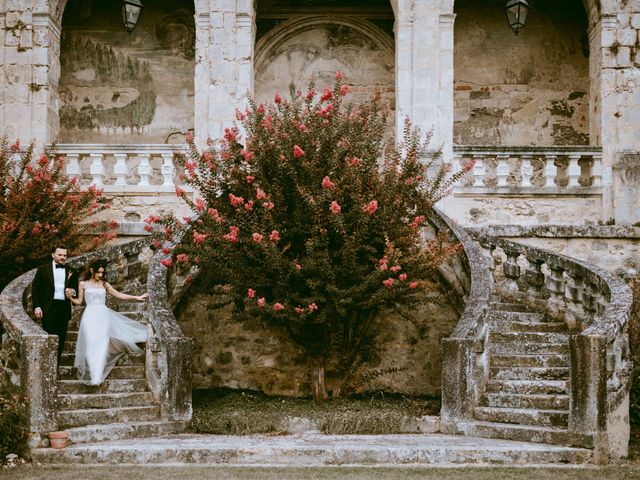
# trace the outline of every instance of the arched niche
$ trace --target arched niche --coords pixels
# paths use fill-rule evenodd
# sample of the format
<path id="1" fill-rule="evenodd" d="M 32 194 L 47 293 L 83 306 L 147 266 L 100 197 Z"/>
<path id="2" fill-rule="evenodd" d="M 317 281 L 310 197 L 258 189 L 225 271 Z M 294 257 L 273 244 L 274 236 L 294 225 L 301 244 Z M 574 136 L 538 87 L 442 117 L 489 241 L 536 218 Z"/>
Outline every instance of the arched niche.
<path id="1" fill-rule="evenodd" d="M 368 21 L 352 17 L 326 16 L 312 16 L 286 21 L 269 31 L 257 42 L 254 65 L 254 90 L 257 101 L 270 101 L 276 91 L 287 93 L 290 83 L 301 89 L 305 89 L 310 79 L 314 78 L 318 88 L 333 85 L 336 70 L 342 71 L 354 94 L 352 100 L 366 99 L 376 90 L 380 91 L 384 99 L 393 104 L 395 76 L 394 55 L 394 40 L 380 28 Z"/>

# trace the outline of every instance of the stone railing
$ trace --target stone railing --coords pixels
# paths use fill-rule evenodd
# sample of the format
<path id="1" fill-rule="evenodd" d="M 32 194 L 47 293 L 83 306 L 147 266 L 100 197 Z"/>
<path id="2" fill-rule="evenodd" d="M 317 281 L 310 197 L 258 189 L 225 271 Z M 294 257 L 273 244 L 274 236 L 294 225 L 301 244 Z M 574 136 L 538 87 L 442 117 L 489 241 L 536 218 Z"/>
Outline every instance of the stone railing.
<path id="1" fill-rule="evenodd" d="M 185 154 L 187 150 L 185 145 L 151 144 L 110 145 L 106 144 L 57 144 L 50 147 L 52 152 L 66 160 L 66 175 L 78 178 L 83 185 L 93 184 L 110 194 L 174 193 L 179 172 L 174 159 L 175 154 Z"/>
<path id="2" fill-rule="evenodd" d="M 487 194 L 520 192 L 527 195 L 544 194 L 601 194 L 603 181 L 602 152 L 600 147 L 578 146 L 524 147 L 480 146 L 455 145 L 452 166 L 453 171 L 457 171 L 474 161 L 470 176 L 466 177 L 455 189 L 455 193 L 464 193 Z"/>
<path id="3" fill-rule="evenodd" d="M 564 321 L 575 333 L 570 336 L 570 391 L 569 432 L 590 437 L 598 454 L 617 456 L 624 455 L 628 438 L 628 409 L 631 367 L 628 339 L 628 324 L 632 301 L 632 293 L 624 281 L 610 273 L 587 263 L 537 248 L 519 244 L 475 231 L 470 233 L 478 241 L 490 263 L 491 293 L 507 300 L 522 303 L 559 321 Z M 482 328 L 478 322 L 474 322 L 476 332 Z"/>
<path id="4" fill-rule="evenodd" d="M 57 376 L 56 368 L 57 336 L 47 334 L 27 313 L 30 309 L 30 286 L 36 270 L 32 270 L 15 279 L 0 293 L 0 319 L 5 332 L 1 347 L 18 353 L 14 361 L 15 371 L 10 373 L 13 381 L 19 385 L 28 405 L 28 422 L 32 447 L 38 446 L 42 435 L 58 429 L 57 412 Z M 150 300 L 147 315 L 152 329 L 147 350 L 147 378 L 152 391 L 162 408 L 163 418 L 170 420 L 183 420 L 190 416 L 190 360 L 191 350 L 189 340 L 182 338 L 173 331 L 171 322 L 163 323 L 164 319 Z M 108 263 L 107 278 L 115 287 L 128 293 L 141 293 L 147 286 L 151 299 L 157 299 L 156 284 L 149 278 L 155 278 L 150 266 L 152 255 L 148 240 L 144 239 L 111 247 L 72 259 L 67 263 L 73 268 L 81 272 L 94 258 L 102 258 Z M 188 407 L 185 407 L 184 398 L 174 394 L 176 390 L 188 391 Z M 179 370 L 178 358 L 188 358 L 188 368 Z M 164 370 L 159 376 L 158 369 Z M 80 310 L 75 310 L 74 315 L 78 314 Z M 159 288 L 163 293 L 167 289 Z"/>

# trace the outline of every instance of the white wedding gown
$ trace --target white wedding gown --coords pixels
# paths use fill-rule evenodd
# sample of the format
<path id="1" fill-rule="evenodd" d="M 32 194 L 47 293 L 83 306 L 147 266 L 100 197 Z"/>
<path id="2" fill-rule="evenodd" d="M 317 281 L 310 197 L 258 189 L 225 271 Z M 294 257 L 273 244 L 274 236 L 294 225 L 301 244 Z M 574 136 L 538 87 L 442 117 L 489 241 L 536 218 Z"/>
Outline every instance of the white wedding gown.
<path id="1" fill-rule="evenodd" d="M 108 375 L 120 357 L 126 354 L 141 355 L 145 352 L 135 344 L 146 342 L 148 338 L 147 327 L 121 314 L 110 309 L 106 305 L 106 290 L 102 288 L 85 288 L 84 295 L 86 306 L 81 319 L 76 347 L 74 367 L 75 365 L 79 379 L 94 385 L 102 383 Z"/>

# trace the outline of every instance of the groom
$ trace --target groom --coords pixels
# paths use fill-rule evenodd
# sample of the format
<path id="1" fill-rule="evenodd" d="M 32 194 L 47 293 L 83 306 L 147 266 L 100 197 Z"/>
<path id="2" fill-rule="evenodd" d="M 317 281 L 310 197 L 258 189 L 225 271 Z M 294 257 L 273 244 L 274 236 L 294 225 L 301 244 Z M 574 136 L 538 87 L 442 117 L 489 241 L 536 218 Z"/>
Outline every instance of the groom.
<path id="1" fill-rule="evenodd" d="M 47 333 L 59 336 L 57 359 L 59 365 L 67 334 L 68 325 L 71 315 L 71 302 L 66 296 L 68 292 L 75 297 L 78 286 L 78 279 L 75 271 L 65 265 L 67 258 L 67 250 L 65 246 L 58 245 L 51 249 L 52 262 L 42 265 L 38 268 L 32 284 L 32 298 L 35 318 L 41 319 L 43 328 Z"/>

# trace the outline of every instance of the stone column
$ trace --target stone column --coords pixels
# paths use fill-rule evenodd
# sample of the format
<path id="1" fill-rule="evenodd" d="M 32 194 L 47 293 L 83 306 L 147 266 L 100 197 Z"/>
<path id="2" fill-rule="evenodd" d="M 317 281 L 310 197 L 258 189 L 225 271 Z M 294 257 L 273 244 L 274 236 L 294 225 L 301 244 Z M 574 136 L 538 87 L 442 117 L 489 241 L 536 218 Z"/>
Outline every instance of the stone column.
<path id="1" fill-rule="evenodd" d="M 235 108 L 244 108 L 247 96 L 253 94 L 253 64 L 255 37 L 255 10 L 253 0 L 212 0 L 196 2 L 196 57 L 195 80 L 195 130 L 197 143 L 202 146 L 208 138 L 216 139 L 221 138 L 226 127 L 230 126 L 235 119 Z"/>
<path id="2" fill-rule="evenodd" d="M 59 126 L 57 92 L 60 73 L 59 62 L 59 50 L 60 28 L 57 21 L 50 16 L 46 5 L 14 2 L 15 9 L 8 10 L 0 14 L 0 38 L 2 51 L 0 55 L 0 68 L 4 73 L 0 78 L 0 121 L 2 125 L 2 134 L 6 134 L 10 139 L 19 138 L 25 143 L 34 139 L 39 147 L 54 140 Z"/>
<path id="3" fill-rule="evenodd" d="M 623 8 L 616 6 L 618 2 L 603 2 L 602 12 L 597 24 L 596 40 L 592 42 L 592 47 L 599 47 L 599 53 L 592 54 L 591 59 L 600 63 L 592 69 L 592 82 L 599 83 L 600 110 L 598 113 L 600 118 L 591 122 L 600 126 L 603 152 L 604 221 L 614 217 L 617 224 L 632 224 L 640 221 L 640 126 L 640 50 L 637 46 L 640 27 L 640 6 L 635 2 L 627 2 Z"/>

